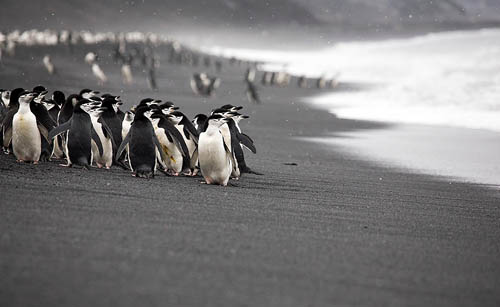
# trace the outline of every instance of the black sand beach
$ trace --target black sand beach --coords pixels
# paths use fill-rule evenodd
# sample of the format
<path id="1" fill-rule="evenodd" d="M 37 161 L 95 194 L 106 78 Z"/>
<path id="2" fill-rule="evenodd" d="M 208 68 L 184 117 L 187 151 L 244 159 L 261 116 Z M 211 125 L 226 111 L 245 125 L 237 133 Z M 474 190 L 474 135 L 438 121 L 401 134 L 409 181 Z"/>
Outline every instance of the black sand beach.
<path id="1" fill-rule="evenodd" d="M 128 88 L 121 85 L 118 66 L 102 64 L 111 81 L 105 88 L 98 87 L 83 59 L 86 50 L 77 50 L 73 58 L 61 49 L 55 52 L 49 48 L 27 49 L 22 47 L 15 59 L 5 58 L 0 71 L 0 86 L 6 88 L 21 86 L 31 88 L 42 81 L 49 90 L 60 89 L 68 92 L 87 87 L 122 95 L 126 108 L 138 102 L 138 98 L 150 96 L 173 101 L 190 117 L 227 103 L 244 106 L 243 112 L 252 117 L 241 126 L 255 140 L 258 155 L 246 154 L 249 166 L 265 175 L 245 175 L 232 187 L 206 186 L 198 178 L 157 176 L 152 180 L 137 179 L 118 167 L 111 170 L 64 168 L 56 161 L 33 165 L 16 163 L 12 155 L 0 155 L 0 306 L 314 306 L 499 306 L 500 299 L 500 192 L 482 186 L 455 182 L 378 167 L 323 145 L 300 141 L 296 137 L 320 136 L 343 130 L 378 128 L 378 124 L 344 120 L 301 103 L 301 97 L 316 94 L 315 90 L 289 88 L 261 88 L 262 105 L 251 105 L 244 98 L 243 67 L 231 67 L 224 62 L 221 87 L 215 98 L 203 99 L 192 95 L 188 80 L 194 68 L 163 64 L 159 72 L 160 92 L 147 91 L 145 76 L 135 71 L 136 84 Z M 59 74 L 49 79 L 40 61 L 44 52 L 50 52 Z"/>

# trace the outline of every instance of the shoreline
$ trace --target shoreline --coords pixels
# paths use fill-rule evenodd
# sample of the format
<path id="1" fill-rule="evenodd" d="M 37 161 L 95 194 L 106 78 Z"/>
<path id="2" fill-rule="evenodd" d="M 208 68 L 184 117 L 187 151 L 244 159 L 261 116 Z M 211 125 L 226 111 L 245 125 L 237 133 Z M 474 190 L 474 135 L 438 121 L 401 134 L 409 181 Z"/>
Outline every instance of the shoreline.
<path id="1" fill-rule="evenodd" d="M 20 50 L 19 59 L 6 59 L 0 78 L 6 88 L 15 85 L 34 86 L 42 79 L 49 90 L 60 88 L 69 90 L 82 85 L 122 94 L 127 109 L 141 97 L 151 96 L 172 100 L 190 117 L 226 103 L 244 106 L 243 113 L 251 116 L 240 127 L 256 141 L 257 155 L 246 153 L 247 164 L 264 176 L 244 175 L 233 188 L 201 185 L 198 178 L 157 176 L 152 180 L 136 179 L 128 172 L 115 167 L 111 171 L 92 169 L 88 171 L 58 167 L 55 161 L 37 165 L 17 164 L 12 156 L 0 155 L 0 213 L 2 221 L 0 225 L 0 281 L 4 285 L 0 301 L 11 306 L 71 306 L 141 305 L 146 301 L 153 305 L 263 306 L 384 305 L 494 306 L 500 298 L 498 288 L 500 272 L 500 196 L 497 192 L 471 184 L 442 182 L 431 176 L 406 173 L 376 166 L 347 154 L 335 152 L 329 146 L 298 141 L 294 137 L 313 137 L 333 132 L 380 127 L 375 123 L 339 119 L 325 111 L 301 102 L 301 98 L 318 92 L 311 89 L 259 87 L 263 105 L 251 105 L 244 99 L 243 68 L 224 63 L 221 86 L 215 98 L 203 99 L 192 95 L 187 81 L 194 68 L 166 64 L 158 73 L 159 92 L 146 91 L 140 72 L 136 72 L 136 84 L 126 90 L 121 84 L 118 68 L 104 63 L 103 68 L 111 81 L 106 88 L 98 87 L 83 62 L 84 49 L 69 58 L 63 52 L 53 58 L 55 64 L 70 68 L 48 80 L 36 57 L 42 51 Z"/>

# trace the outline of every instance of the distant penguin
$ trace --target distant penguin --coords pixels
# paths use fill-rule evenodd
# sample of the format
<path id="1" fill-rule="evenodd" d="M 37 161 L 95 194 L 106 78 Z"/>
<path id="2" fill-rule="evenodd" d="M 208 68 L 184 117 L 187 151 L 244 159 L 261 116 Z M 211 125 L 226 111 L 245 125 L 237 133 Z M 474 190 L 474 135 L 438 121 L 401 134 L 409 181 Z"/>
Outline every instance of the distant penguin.
<path id="1" fill-rule="evenodd" d="M 326 86 L 327 81 L 326 80 L 324 76 L 320 76 L 316 81 L 316 87 L 319 89 L 324 89 Z"/>
<path id="2" fill-rule="evenodd" d="M 56 73 L 55 67 L 51 60 L 51 57 L 49 55 L 45 55 L 43 58 L 43 63 L 49 74 L 52 75 Z"/>
<path id="3" fill-rule="evenodd" d="M 249 101 L 249 102 L 257 104 L 260 104 L 261 102 L 258 92 L 257 88 L 253 82 L 246 80 L 245 79 L 246 86 L 247 84 L 246 94 Z"/>
<path id="4" fill-rule="evenodd" d="M 32 92 L 23 92 L 19 98 L 19 108 L 13 118 L 12 125 L 12 148 L 18 162 L 32 162 L 36 165 L 40 159 L 41 149 L 41 138 L 36 117 L 31 111 L 30 104 L 37 94 Z"/>
<path id="5" fill-rule="evenodd" d="M 231 145 L 226 143 L 219 129 L 227 121 L 224 117 L 218 114 L 216 114 L 209 117 L 207 120 L 204 131 L 200 134 L 199 143 L 199 163 L 201 172 L 207 184 L 216 184 L 224 186 L 227 185 L 231 175 L 233 167 L 233 155 L 230 149 Z"/>
<path id="6" fill-rule="evenodd" d="M 195 94 L 202 95 L 203 90 L 204 86 L 203 81 L 200 74 L 198 73 L 194 73 L 190 81 L 190 85 L 192 90 Z"/>
<path id="7" fill-rule="evenodd" d="M 107 77 L 101 68 L 97 63 L 93 63 L 91 67 L 94 75 L 98 80 L 101 85 L 106 83 L 108 79 L 107 78 Z"/>
<path id="8" fill-rule="evenodd" d="M 133 82 L 133 77 L 130 63 L 131 62 L 127 61 L 123 63 L 121 67 L 121 71 L 123 83 L 127 85 L 131 85 Z"/>
<path id="9" fill-rule="evenodd" d="M 65 151 L 67 160 L 67 164 L 63 166 L 71 167 L 74 165 L 79 165 L 87 169 L 89 169 L 92 162 L 92 153 L 91 142 L 93 139 L 102 155 L 103 151 L 103 146 L 97 133 L 93 127 L 91 119 L 89 114 L 85 112 L 85 108 L 90 107 L 93 103 L 86 99 L 80 99 L 73 108 L 73 113 L 70 119 L 52 130 L 49 134 L 49 139 L 52 139 L 56 136 L 67 131 L 65 143 Z"/>
<path id="10" fill-rule="evenodd" d="M 145 112 L 149 111 L 149 107 L 140 107 L 136 109 L 135 116 L 129 131 L 117 151 L 115 159 L 119 159 L 128 144 L 129 152 L 129 164 L 134 176 L 142 178 L 153 178 L 155 173 L 157 157 L 156 155 L 157 149 L 160 154 L 164 153 L 154 131 L 151 121 L 145 116 Z M 165 158 L 162 154 L 162 159 L 165 160 Z"/>
<path id="11" fill-rule="evenodd" d="M 255 69 L 250 67 L 246 70 L 244 78 L 244 81 L 254 82 L 256 73 Z"/>
<path id="12" fill-rule="evenodd" d="M 300 88 L 307 88 L 307 78 L 304 76 L 300 76 L 297 81 L 297 86 Z"/>

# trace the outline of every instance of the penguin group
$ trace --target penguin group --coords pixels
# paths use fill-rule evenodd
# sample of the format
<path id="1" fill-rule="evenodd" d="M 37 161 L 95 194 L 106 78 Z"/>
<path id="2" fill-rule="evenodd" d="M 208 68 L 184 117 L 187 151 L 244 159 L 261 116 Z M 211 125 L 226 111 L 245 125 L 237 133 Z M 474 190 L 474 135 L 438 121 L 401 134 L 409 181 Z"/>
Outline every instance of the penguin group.
<path id="1" fill-rule="evenodd" d="M 134 176 L 142 178 L 153 178 L 158 170 L 170 176 L 202 176 L 205 183 L 226 186 L 231 178 L 237 180 L 245 173 L 261 174 L 250 169 L 246 164 L 243 147 L 255 154 L 256 148 L 252 139 L 240 129 L 240 121 L 249 117 L 240 113 L 241 106 L 225 105 L 213 110 L 210 114 L 198 114 L 191 121 L 173 102 L 150 98 L 143 99 L 126 112 L 121 111 L 122 102 L 119 96 L 87 89 L 66 96 L 62 91 L 55 91 L 49 97 L 47 89 L 42 86 L 38 86 L 29 91 L 21 88 L 11 90 L 0 90 L 0 124 L 2 145 L 5 153 L 12 153 L 18 162 L 30 162 L 34 164 L 51 159 L 65 159 L 67 163 L 61 164 L 67 167 L 78 166 L 87 169 L 93 166 L 110 169 L 113 164 L 123 168 L 130 168 Z"/>

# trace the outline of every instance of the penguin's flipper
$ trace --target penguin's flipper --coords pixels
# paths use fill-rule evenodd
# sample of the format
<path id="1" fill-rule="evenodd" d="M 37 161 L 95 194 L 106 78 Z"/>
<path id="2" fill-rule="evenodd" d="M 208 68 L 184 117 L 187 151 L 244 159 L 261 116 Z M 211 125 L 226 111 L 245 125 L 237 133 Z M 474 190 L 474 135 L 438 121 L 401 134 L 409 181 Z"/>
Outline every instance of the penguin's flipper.
<path id="1" fill-rule="evenodd" d="M 194 126 L 190 121 L 185 118 L 183 119 L 184 131 L 184 132 L 187 137 L 190 135 L 195 143 L 198 144 L 198 139 L 199 137 L 197 129 Z"/>
<path id="2" fill-rule="evenodd" d="M 189 152 L 186 144 L 183 138 L 178 129 L 169 122 L 167 120 L 163 120 L 159 123 L 158 128 L 163 128 L 166 134 L 169 141 L 173 141 L 182 154 L 184 159 L 187 157 L 189 158 Z"/>
<path id="3" fill-rule="evenodd" d="M 161 156 L 161 158 L 163 161 L 167 161 L 168 159 L 168 157 L 166 156 L 164 151 L 155 133 L 153 133 L 152 136 L 152 140 Z"/>
<path id="4" fill-rule="evenodd" d="M 56 127 L 56 123 L 54 121 L 51 117 L 47 110 L 43 105 L 36 103 L 30 103 L 30 108 L 32 112 L 35 116 L 38 124 L 39 126 L 42 125 L 48 132 Z"/>
<path id="5" fill-rule="evenodd" d="M 70 120 L 60 125 L 49 131 L 48 137 L 50 141 L 51 140 L 56 136 L 70 129 L 72 120 Z"/>
<path id="6" fill-rule="evenodd" d="M 228 156 L 232 164 L 233 170 L 237 164 L 236 165 L 235 157 L 231 148 L 231 144 L 228 145 L 226 142 L 225 138 L 224 138 L 221 133 L 222 140 L 223 138 L 223 143 L 227 158 Z"/>
<path id="7" fill-rule="evenodd" d="M 130 136 L 130 130 L 125 137 L 122 141 L 122 142 L 119 147 L 116 153 L 115 158 L 117 160 L 119 159 L 125 149 L 127 145 L 130 141 L 131 137 Z"/>
<path id="8" fill-rule="evenodd" d="M 103 121 L 99 117 L 98 122 L 101 123 L 103 133 L 106 138 L 111 140 L 112 144 L 112 148 L 116 148 L 117 145 L 116 144 L 113 137 L 112 136 L 112 132 L 108 125 Z"/>
<path id="9" fill-rule="evenodd" d="M 39 123 L 37 123 L 37 125 L 41 135 L 46 139 L 49 144 L 53 143 L 52 142 L 50 138 L 48 137 L 49 133 L 46 127 L 43 125 Z"/>
<path id="10" fill-rule="evenodd" d="M 98 148 L 100 156 L 101 155 L 103 155 L 104 149 L 103 151 L 103 146 L 99 136 L 98 135 L 96 131 L 93 126 L 92 124 L 91 127 L 91 138 L 96 144 Z"/>
<path id="11" fill-rule="evenodd" d="M 237 137 L 241 144 L 247 148 L 252 152 L 255 154 L 256 154 L 256 148 L 251 138 L 245 134 L 243 133 L 237 133 Z"/>
<path id="12" fill-rule="evenodd" d="M 3 130 L 3 146 L 4 148 L 8 148 L 10 145 L 12 137 L 12 127 L 5 127 L 4 125 Z"/>

